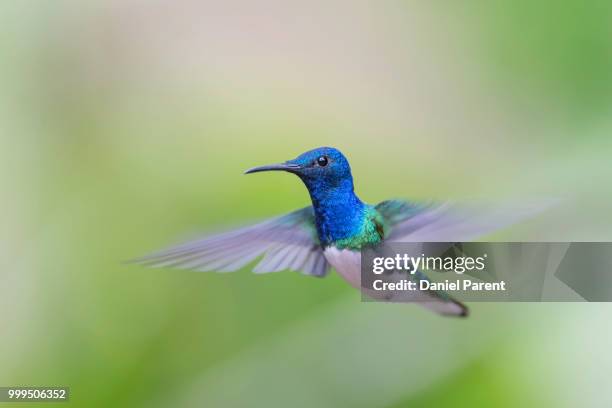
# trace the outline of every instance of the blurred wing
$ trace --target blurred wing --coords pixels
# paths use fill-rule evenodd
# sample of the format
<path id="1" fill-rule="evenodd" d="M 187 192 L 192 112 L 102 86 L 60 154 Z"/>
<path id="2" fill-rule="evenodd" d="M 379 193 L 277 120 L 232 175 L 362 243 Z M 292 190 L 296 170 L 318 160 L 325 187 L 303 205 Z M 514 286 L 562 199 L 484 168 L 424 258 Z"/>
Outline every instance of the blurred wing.
<path id="1" fill-rule="evenodd" d="M 383 215 L 387 228 L 385 240 L 393 242 L 453 242 L 470 241 L 481 237 L 535 215 L 551 205 L 551 203 L 527 204 L 508 206 L 461 206 L 451 203 L 441 203 L 415 204 L 400 200 L 389 200 L 380 203 L 375 207 Z"/>
<path id="2" fill-rule="evenodd" d="M 325 276 L 329 268 L 317 239 L 312 206 L 244 228 L 190 242 L 134 260 L 133 262 L 156 268 L 167 267 L 200 271 L 215 271 L 228 272 L 238 270 L 262 255 L 266 255 L 253 270 L 257 273 L 262 273 L 286 270 L 300 271 L 306 275 Z"/>

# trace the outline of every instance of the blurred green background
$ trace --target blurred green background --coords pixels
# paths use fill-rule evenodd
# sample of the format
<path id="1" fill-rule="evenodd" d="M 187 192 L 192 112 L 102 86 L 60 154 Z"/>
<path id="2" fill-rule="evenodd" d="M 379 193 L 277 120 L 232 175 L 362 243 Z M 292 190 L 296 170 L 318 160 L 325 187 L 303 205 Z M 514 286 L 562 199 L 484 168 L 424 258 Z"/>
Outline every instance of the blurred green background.
<path id="1" fill-rule="evenodd" d="M 545 196 L 566 197 L 566 204 L 539 219 L 496 236 L 500 239 L 597 241 L 612 239 L 612 139 L 612 3 L 608 1 L 320 2 L 76 1 L 9 1 L 0 4 L 0 84 L 1 280 L 0 385 L 71 386 L 71 405 L 89 407 L 247 406 L 251 407 L 558 406 L 610 406 L 609 373 L 612 368 L 610 304 L 473 304 L 469 320 L 445 319 L 414 306 L 366 303 L 335 274 L 320 280 L 288 272 L 257 276 L 246 270 L 224 274 L 145 269 L 121 262 L 201 232 L 218 230 L 289 211 L 307 204 L 308 196 L 299 181 L 286 174 L 241 176 L 245 168 L 291 158 L 320 144 L 338 147 L 350 158 L 359 196 L 372 203 L 391 197 L 450 199 L 518 199 Z"/>

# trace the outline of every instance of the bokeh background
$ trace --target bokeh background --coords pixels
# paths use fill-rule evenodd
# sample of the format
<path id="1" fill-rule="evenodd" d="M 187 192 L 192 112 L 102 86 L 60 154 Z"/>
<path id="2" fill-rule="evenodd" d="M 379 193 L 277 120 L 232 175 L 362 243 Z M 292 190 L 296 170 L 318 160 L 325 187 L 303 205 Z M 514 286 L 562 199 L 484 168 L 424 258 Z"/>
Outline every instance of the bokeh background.
<path id="1" fill-rule="evenodd" d="M 323 145 L 338 146 L 351 160 L 358 194 L 370 203 L 389 198 L 518 200 L 541 197 L 563 197 L 565 203 L 536 220 L 496 235 L 494 239 L 599 241 L 612 239 L 612 140 L 612 3 L 608 1 L 564 1 L 538 0 L 441 2 L 359 1 L 291 2 L 277 1 L 239 2 L 112 0 L 6 1 L 0 4 L 0 156 L 0 280 L 0 385 L 71 386 L 71 405 L 87 407 L 252 407 L 611 406 L 611 304 L 474 304 L 468 320 L 444 319 L 415 306 L 366 303 L 335 274 L 321 280 L 287 272 L 258 276 L 244 270 L 230 275 L 147 269 L 121 262 L 201 232 L 219 230 L 303 207 L 309 199 L 299 181 L 287 174 L 241 175 L 249 167 L 292 158 L 304 150 Z"/>

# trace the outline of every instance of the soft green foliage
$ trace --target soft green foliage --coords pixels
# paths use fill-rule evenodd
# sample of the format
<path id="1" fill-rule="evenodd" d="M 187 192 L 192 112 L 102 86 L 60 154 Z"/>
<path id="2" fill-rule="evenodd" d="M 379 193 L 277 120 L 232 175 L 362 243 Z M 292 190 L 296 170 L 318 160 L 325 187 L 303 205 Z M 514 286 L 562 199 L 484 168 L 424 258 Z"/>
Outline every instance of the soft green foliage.
<path id="1" fill-rule="evenodd" d="M 285 160 L 315 146 L 336 145 L 350 158 L 359 196 L 371 204 L 395 195 L 411 199 L 505 199 L 532 196 L 570 196 L 569 205 L 496 237 L 508 240 L 611 240 L 611 119 L 609 2 L 471 2 L 418 2 L 284 3 L 228 6 L 223 2 L 56 1 L 6 1 L 1 3 L 0 74 L 0 183 L 3 187 L 0 216 L 0 303 L 3 313 L 0 346 L 0 385 L 64 385 L 72 387 L 72 407 L 260 407 L 547 406 L 610 406 L 608 381 L 611 368 L 610 304 L 472 304 L 470 318 L 454 322 L 409 305 L 361 303 L 358 294 L 333 273 L 323 280 L 294 273 L 254 274 L 247 270 L 224 274 L 145 269 L 121 262 L 189 237 L 287 213 L 308 204 L 308 194 L 291 174 L 241 175 L 248 167 Z"/>

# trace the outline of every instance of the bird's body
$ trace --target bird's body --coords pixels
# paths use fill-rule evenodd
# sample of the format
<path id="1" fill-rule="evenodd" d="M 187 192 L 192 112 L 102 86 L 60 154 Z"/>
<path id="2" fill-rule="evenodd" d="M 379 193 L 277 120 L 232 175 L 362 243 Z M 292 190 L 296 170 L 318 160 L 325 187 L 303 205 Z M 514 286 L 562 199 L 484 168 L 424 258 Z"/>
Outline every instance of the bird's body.
<path id="1" fill-rule="evenodd" d="M 334 246 L 330 246 L 324 250 L 324 255 L 327 261 L 338 273 L 338 274 L 352 286 L 357 289 L 361 289 L 361 253 L 362 252 L 350 249 L 340 249 Z"/>
<path id="2" fill-rule="evenodd" d="M 326 147 L 307 152 L 285 163 L 251 169 L 247 173 L 275 170 L 280 170 L 296 174 L 308 188 L 312 205 L 285 215 L 245 228 L 191 242 L 136 260 L 151 267 L 170 267 L 206 271 L 235 271 L 264 255 L 253 271 L 259 273 L 292 270 L 319 277 L 325 276 L 331 265 L 352 287 L 361 288 L 361 250 L 387 242 L 428 242 L 432 241 L 453 242 L 470 240 L 515 221 L 533 212 L 530 207 L 507 215 L 504 211 L 488 211 L 463 209 L 447 204 L 421 204 L 398 200 L 387 200 L 373 206 L 362 202 L 355 193 L 349 162 L 337 149 Z M 467 315 L 467 308 L 443 292 L 414 291 L 398 294 L 392 301 L 417 302 L 441 314 L 463 316 Z M 412 279 L 427 279 L 423 274 L 417 273 Z M 365 294 L 377 298 L 376 294 L 365 290 Z"/>

